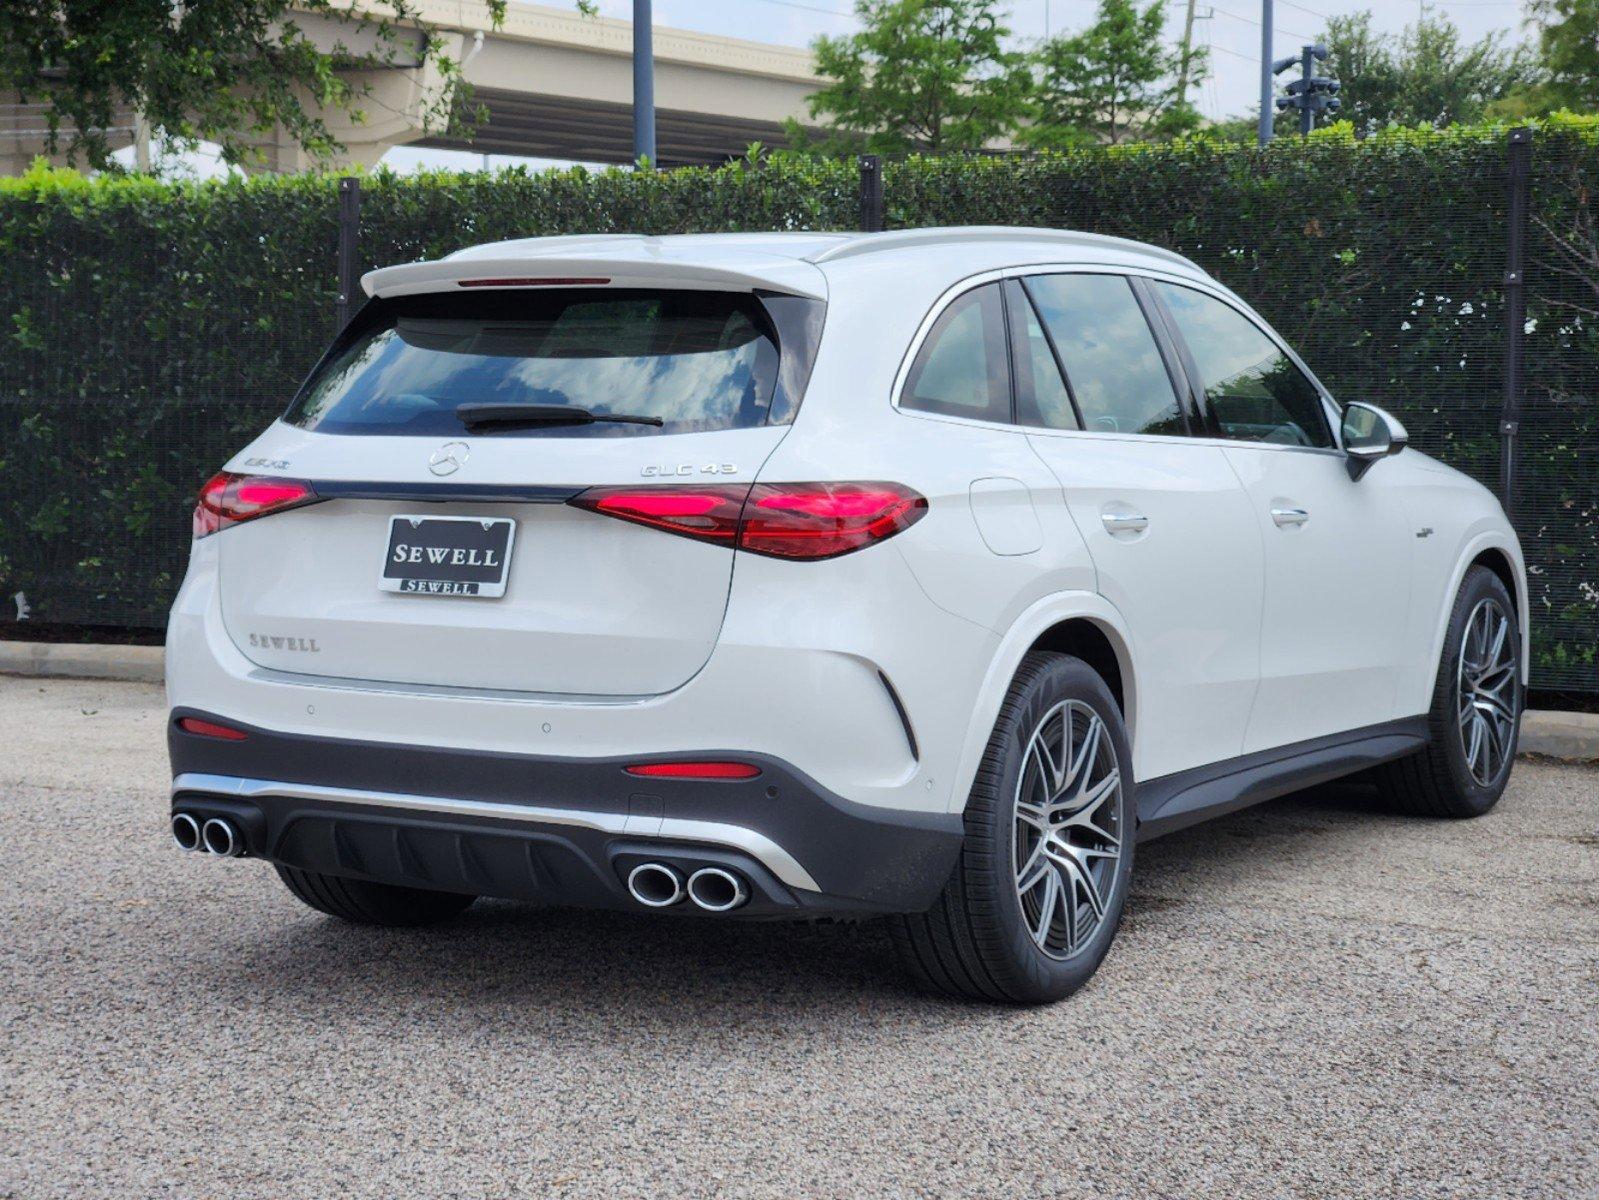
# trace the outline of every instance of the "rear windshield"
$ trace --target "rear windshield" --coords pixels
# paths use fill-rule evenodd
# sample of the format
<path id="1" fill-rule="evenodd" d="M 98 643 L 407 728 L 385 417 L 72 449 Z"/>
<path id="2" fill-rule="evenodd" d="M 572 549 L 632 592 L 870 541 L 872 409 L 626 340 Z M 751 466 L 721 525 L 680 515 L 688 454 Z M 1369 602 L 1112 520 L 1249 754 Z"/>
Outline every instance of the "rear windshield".
<path id="1" fill-rule="evenodd" d="M 431 294 L 370 303 L 307 382 L 284 418 L 291 424 L 328 433 L 402 435 L 459 435 L 466 429 L 456 407 L 482 404 L 576 407 L 595 414 L 658 417 L 663 424 L 506 425 L 493 431 L 495 436 L 631 436 L 744 428 L 768 423 L 779 373 L 779 350 L 771 318 L 754 295 L 704 292 L 566 290 L 543 292 L 517 291 L 472 296 Z"/>

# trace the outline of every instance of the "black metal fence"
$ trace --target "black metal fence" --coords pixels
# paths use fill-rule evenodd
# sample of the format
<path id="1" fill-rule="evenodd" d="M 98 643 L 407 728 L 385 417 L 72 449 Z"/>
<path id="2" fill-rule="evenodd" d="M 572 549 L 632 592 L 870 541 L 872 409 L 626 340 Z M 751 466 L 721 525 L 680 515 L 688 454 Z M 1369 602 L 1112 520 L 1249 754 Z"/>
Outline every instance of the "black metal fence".
<path id="1" fill-rule="evenodd" d="M 569 232 L 901 227 L 934 224 L 1019 224 L 1077 228 L 1146 240 L 1184 252 L 1268 314 L 1339 396 L 1373 400 L 1403 417 L 1416 445 L 1498 489 L 1522 536 L 1532 585 L 1536 685 L 1599 692 L 1599 459 L 1599 251 L 1593 199 L 1599 186 L 1599 132 L 1583 127 L 1279 143 L 1266 151 L 1213 145 L 1044 157 L 745 164 L 677 172 L 293 180 L 176 188 L 136 181 L 0 189 L 0 593 L 42 622 L 158 627 L 183 570 L 191 496 L 200 481 L 276 415 L 356 297 L 358 273 L 370 265 L 420 259 L 493 238 Z"/>

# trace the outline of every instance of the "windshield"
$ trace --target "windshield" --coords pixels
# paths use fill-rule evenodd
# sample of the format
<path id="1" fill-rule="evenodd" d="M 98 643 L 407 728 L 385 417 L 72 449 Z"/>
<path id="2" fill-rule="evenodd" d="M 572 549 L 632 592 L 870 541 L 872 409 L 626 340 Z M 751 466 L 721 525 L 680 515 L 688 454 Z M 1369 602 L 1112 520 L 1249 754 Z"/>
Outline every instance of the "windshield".
<path id="1" fill-rule="evenodd" d="M 780 360 L 770 321 L 755 296 L 704 292 L 562 290 L 545 292 L 515 291 L 475 296 L 430 294 L 371 304 L 303 388 L 285 418 L 290 424 L 327 433 L 449 436 L 464 432 L 457 406 L 482 404 L 575 407 L 599 414 L 659 417 L 663 424 L 511 425 L 495 436 L 630 436 L 743 428 L 767 423 Z"/>

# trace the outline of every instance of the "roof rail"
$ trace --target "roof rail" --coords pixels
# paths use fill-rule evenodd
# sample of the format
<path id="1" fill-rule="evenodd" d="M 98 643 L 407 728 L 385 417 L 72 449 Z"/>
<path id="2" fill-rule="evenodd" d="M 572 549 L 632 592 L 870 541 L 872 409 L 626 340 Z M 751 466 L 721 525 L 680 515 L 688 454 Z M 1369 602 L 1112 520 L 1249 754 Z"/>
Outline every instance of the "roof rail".
<path id="1" fill-rule="evenodd" d="M 1032 227 L 985 226 L 956 226 L 919 228 L 858 235 L 850 240 L 809 256 L 808 261 L 819 264 L 894 249 L 987 241 L 1021 241 L 1085 249 L 1116 250 L 1161 259 L 1203 274 L 1203 269 L 1186 257 L 1158 246 L 1121 238 L 1084 232 Z"/>

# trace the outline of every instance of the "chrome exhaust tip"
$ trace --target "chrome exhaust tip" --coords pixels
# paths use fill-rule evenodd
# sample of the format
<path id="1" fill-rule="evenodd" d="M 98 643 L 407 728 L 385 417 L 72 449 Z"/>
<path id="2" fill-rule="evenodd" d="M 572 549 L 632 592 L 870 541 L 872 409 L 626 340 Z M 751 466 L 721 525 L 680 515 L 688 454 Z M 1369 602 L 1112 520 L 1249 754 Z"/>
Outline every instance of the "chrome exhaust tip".
<path id="1" fill-rule="evenodd" d="M 195 851 L 201 849 L 201 827 L 193 816 L 187 813 L 177 813 L 172 816 L 170 824 L 173 840 L 179 849 L 185 851 Z"/>
<path id="2" fill-rule="evenodd" d="M 662 863 L 643 863 L 633 868 L 628 875 L 627 884 L 630 895 L 638 902 L 652 908 L 668 907 L 681 901 L 685 894 L 682 875 L 674 868 Z"/>
<path id="3" fill-rule="evenodd" d="M 210 854 L 223 857 L 237 857 L 242 855 L 245 849 L 242 837 L 230 821 L 222 818 L 211 818 L 206 820 L 201 828 L 201 839 L 205 850 Z"/>
<path id="4" fill-rule="evenodd" d="M 745 904 L 749 898 L 749 890 L 744 880 L 733 872 L 717 867 L 704 867 L 694 872 L 687 882 L 687 892 L 691 900 L 701 909 L 711 912 L 729 912 Z"/>

